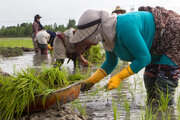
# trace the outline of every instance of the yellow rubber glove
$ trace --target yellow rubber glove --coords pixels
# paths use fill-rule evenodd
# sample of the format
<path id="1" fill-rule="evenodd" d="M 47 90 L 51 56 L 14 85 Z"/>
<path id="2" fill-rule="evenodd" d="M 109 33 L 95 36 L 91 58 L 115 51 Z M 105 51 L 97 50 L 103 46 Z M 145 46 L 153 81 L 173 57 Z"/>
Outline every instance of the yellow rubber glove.
<path id="1" fill-rule="evenodd" d="M 52 49 L 51 48 L 50 44 L 47 45 L 48 49 Z"/>
<path id="2" fill-rule="evenodd" d="M 110 90 L 117 88 L 119 87 L 117 86 L 119 86 L 121 81 L 126 78 L 134 74 L 135 73 L 131 70 L 130 65 L 128 67 L 124 68 L 121 72 L 114 76 L 110 79 L 107 85 L 107 89 Z"/>
<path id="3" fill-rule="evenodd" d="M 47 46 L 49 50 L 53 50 L 53 46 L 52 48 L 50 45 L 49 43 Z"/>
<path id="4" fill-rule="evenodd" d="M 99 68 L 100 69 L 97 69 L 95 73 L 89 78 L 85 81 L 83 83 L 82 81 L 81 87 L 81 91 L 86 91 L 90 89 L 91 87 L 102 79 L 107 76 L 107 74 L 103 69 Z"/>

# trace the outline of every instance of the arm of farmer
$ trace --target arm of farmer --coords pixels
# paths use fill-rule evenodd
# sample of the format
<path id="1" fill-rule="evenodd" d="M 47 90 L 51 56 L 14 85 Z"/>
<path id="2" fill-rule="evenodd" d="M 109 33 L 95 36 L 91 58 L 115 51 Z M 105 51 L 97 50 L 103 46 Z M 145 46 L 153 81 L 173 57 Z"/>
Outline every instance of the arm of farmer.
<path id="1" fill-rule="evenodd" d="M 137 73 L 143 68 L 149 64 L 151 60 L 151 56 L 146 44 L 143 38 L 139 32 L 139 30 L 129 30 L 131 31 L 126 31 L 128 32 L 128 36 L 122 36 L 121 40 L 134 58 L 134 59 L 131 64 L 116 75 L 111 78 L 108 83 L 107 87 L 109 87 L 106 89 L 110 90 L 118 87 L 122 80 L 134 74 L 135 73 Z"/>
<path id="2" fill-rule="evenodd" d="M 84 67 L 88 67 L 89 65 L 92 66 L 92 64 L 86 60 L 83 56 L 84 55 L 80 55 L 79 58 L 81 60 L 82 64 Z"/>
<path id="3" fill-rule="evenodd" d="M 89 63 L 83 56 L 84 55 L 80 55 L 79 58 L 81 61 L 84 67 L 88 67 Z"/>
<path id="4" fill-rule="evenodd" d="M 106 50 L 106 59 L 101 67 L 102 68 L 97 69 L 96 71 L 92 76 L 82 83 L 81 91 L 85 91 L 89 90 L 92 86 L 98 82 L 112 72 L 118 63 L 118 57 L 112 52 L 107 52 Z"/>

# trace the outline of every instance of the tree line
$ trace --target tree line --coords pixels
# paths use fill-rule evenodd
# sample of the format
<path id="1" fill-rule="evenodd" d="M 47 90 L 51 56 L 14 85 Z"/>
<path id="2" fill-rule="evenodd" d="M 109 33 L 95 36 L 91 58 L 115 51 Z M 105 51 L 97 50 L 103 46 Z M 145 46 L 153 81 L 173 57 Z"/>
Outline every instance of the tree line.
<path id="1" fill-rule="evenodd" d="M 31 37 L 32 33 L 32 23 L 21 23 L 23 24 L 19 24 L 16 26 L 12 26 L 8 27 L 2 26 L 2 28 L 0 30 L 0 35 L 1 39 L 3 37 Z M 47 30 L 50 30 L 56 32 L 56 31 L 63 32 L 71 27 L 76 28 L 76 21 L 73 19 L 69 19 L 69 21 L 66 27 L 63 25 L 58 25 L 55 23 L 52 25 L 46 25 L 42 26 Z"/>

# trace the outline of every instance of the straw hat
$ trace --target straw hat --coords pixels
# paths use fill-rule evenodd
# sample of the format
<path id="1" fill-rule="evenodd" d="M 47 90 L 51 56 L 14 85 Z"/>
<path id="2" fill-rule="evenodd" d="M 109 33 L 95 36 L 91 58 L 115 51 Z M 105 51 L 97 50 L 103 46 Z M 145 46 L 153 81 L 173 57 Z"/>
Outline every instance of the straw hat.
<path id="1" fill-rule="evenodd" d="M 84 12 L 80 18 L 78 24 L 77 29 L 78 27 L 78 29 L 74 35 L 72 35 L 74 36 L 70 38 L 70 43 L 77 43 L 82 41 L 88 38 L 97 30 L 100 23 L 101 23 L 101 19 L 99 13 L 100 15 L 100 11 L 92 10 L 88 10 Z"/>
<path id="2" fill-rule="evenodd" d="M 120 8 L 120 6 L 115 7 L 117 8 L 111 13 L 115 13 L 120 12 L 122 14 L 126 13 L 126 10 Z"/>

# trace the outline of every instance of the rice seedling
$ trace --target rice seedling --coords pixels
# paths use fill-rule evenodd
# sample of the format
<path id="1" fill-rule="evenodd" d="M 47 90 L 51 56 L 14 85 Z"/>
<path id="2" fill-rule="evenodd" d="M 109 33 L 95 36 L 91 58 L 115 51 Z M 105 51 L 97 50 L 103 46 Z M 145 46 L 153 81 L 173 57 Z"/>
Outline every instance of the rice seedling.
<path id="1" fill-rule="evenodd" d="M 72 100 L 71 105 L 72 105 L 74 110 L 77 109 L 80 114 L 85 118 L 85 120 L 87 119 L 86 104 L 86 99 L 84 104 L 83 106 L 79 99 L 77 99 L 73 101 Z"/>
<path id="2" fill-rule="evenodd" d="M 0 119 L 6 119 L 10 120 L 14 118 L 14 112 L 16 115 L 16 119 L 19 119 L 22 114 L 22 112 L 26 109 L 29 114 L 29 108 L 30 104 L 34 104 L 35 106 L 35 96 L 38 95 L 43 95 L 43 100 L 42 102 L 45 107 L 46 98 L 49 93 L 53 92 L 56 88 L 68 86 L 67 85 L 74 82 L 78 79 L 82 78 L 80 74 L 73 76 L 72 74 L 69 78 L 73 78 L 73 82 L 68 82 L 68 74 L 64 72 L 66 71 L 61 71 L 57 68 L 49 67 L 51 68 L 45 68 L 40 72 L 39 73 L 36 69 L 28 68 L 25 70 L 21 70 L 16 73 L 12 76 L 6 79 L 0 77 L 0 86 L 1 84 L 0 91 L 0 108 L 1 114 Z M 57 87 L 56 83 L 57 84 L 59 85 Z"/>
<path id="3" fill-rule="evenodd" d="M 114 120 L 117 120 L 121 118 L 118 118 L 118 114 L 120 117 L 120 112 L 118 112 L 117 102 L 115 101 L 113 97 L 112 98 L 112 107 L 114 115 Z"/>
<path id="4" fill-rule="evenodd" d="M 168 107 L 168 104 L 171 98 L 169 92 L 168 88 L 167 90 L 167 94 L 165 95 L 163 91 L 161 91 L 157 86 L 159 98 L 158 103 L 162 110 L 166 111 Z"/>
<path id="5" fill-rule="evenodd" d="M 167 120 L 171 120 L 171 113 L 172 109 L 170 109 L 166 112 L 167 114 Z"/>
<path id="6" fill-rule="evenodd" d="M 178 96 L 177 103 L 178 101 L 177 106 L 178 118 L 178 120 L 180 119 L 180 93 Z"/>
<path id="7" fill-rule="evenodd" d="M 124 83 L 125 82 L 122 82 L 117 89 L 118 96 L 118 100 L 116 101 L 120 101 L 122 97 L 122 87 Z"/>
<path id="8" fill-rule="evenodd" d="M 151 106 L 147 106 L 147 105 L 145 106 L 145 110 L 142 110 L 142 112 L 141 112 L 141 120 L 156 120 L 156 117 L 157 117 L 157 113 L 155 113 L 155 111 L 153 111 L 153 108 Z M 155 114 L 154 113 L 155 113 Z"/>
<path id="9" fill-rule="evenodd" d="M 93 97 L 98 93 L 101 91 L 106 90 L 106 88 L 104 87 L 97 87 L 96 90 L 91 93 L 91 97 Z"/>
<path id="10" fill-rule="evenodd" d="M 95 45 L 97 46 L 92 46 L 89 50 L 84 53 L 83 55 L 88 61 L 93 62 L 98 62 L 102 61 L 102 58 L 100 45 Z"/>
<path id="11" fill-rule="evenodd" d="M 130 84 L 128 82 L 128 87 L 129 93 L 130 93 L 132 97 L 132 100 L 133 102 L 135 97 L 134 94 L 133 92 L 135 90 L 130 88 L 132 88 Z"/>
<path id="12" fill-rule="evenodd" d="M 139 79 L 134 78 L 134 90 L 136 90 L 137 86 L 137 80 Z"/>
<path id="13" fill-rule="evenodd" d="M 159 110 L 161 113 L 162 120 L 171 120 L 171 109 L 169 110 L 164 111 L 162 108 L 159 108 Z"/>
<path id="14" fill-rule="evenodd" d="M 13 119 L 14 115 L 14 113 L 16 114 L 16 118 L 19 119 L 24 109 L 27 107 L 27 110 L 31 102 L 35 101 L 35 97 L 33 97 L 37 94 L 42 94 L 46 95 L 53 91 L 53 90 L 50 89 L 44 84 L 35 77 L 34 72 L 33 70 L 29 69 L 25 70 L 22 70 L 16 74 L 16 77 L 11 77 L 11 78 L 8 82 L 4 82 L 3 86 L 0 89 L 0 111 L 3 111 L 1 117 L 0 115 L 0 119 L 9 119 L 7 120 Z"/>
<path id="15" fill-rule="evenodd" d="M 123 105 L 126 112 L 126 113 L 130 113 L 130 102 L 128 101 L 126 96 L 124 97 L 124 101 Z"/>
<path id="16" fill-rule="evenodd" d="M 81 73 L 77 72 L 77 73 L 70 75 L 69 74 L 67 78 L 70 83 L 71 84 L 72 84 L 85 78 L 86 78 L 86 75 L 82 75 Z"/>
<path id="17" fill-rule="evenodd" d="M 64 87 L 70 84 L 69 83 L 69 82 L 67 78 L 68 76 L 67 72 L 63 71 L 64 70 L 59 70 L 59 68 L 54 68 L 53 66 L 49 67 L 51 68 L 43 67 L 41 72 L 39 73 L 40 75 L 39 74 L 39 79 L 42 81 L 47 85 L 49 86 L 47 87 L 53 88 Z"/>

